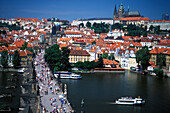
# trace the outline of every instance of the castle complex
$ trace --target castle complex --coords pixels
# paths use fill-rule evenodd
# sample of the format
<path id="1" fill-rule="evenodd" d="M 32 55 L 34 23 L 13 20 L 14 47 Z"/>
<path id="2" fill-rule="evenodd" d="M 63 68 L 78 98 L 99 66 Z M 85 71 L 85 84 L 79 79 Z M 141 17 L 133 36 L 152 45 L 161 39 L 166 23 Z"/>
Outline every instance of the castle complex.
<path id="1" fill-rule="evenodd" d="M 113 19 L 117 19 L 129 17 L 141 17 L 139 12 L 137 11 L 129 11 L 129 7 L 128 6 L 128 11 L 125 11 L 123 4 L 123 2 L 121 2 L 121 4 L 117 12 L 116 5 L 115 6 L 113 17 Z"/>

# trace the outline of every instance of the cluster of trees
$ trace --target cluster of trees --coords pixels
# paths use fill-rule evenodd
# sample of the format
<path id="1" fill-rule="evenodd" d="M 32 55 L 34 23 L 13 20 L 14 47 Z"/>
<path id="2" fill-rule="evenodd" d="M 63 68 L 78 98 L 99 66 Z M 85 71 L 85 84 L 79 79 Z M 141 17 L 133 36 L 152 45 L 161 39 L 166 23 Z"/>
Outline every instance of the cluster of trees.
<path id="1" fill-rule="evenodd" d="M 147 33 L 151 33 L 160 34 L 161 30 L 160 31 L 160 26 L 155 26 L 151 25 L 149 28 L 149 31 L 147 31 L 147 26 L 143 27 L 143 25 L 139 26 L 136 26 L 136 24 L 128 24 L 127 27 L 123 27 L 123 24 L 116 23 L 112 25 L 111 28 L 112 29 L 119 29 L 124 31 L 128 31 L 128 34 L 125 36 L 139 36 L 144 35 L 142 36 L 147 37 Z M 93 25 L 89 22 L 87 22 L 85 26 L 82 22 L 81 24 L 80 22 L 79 27 L 86 27 L 92 29 L 94 29 L 94 32 L 97 33 L 108 33 L 110 24 L 100 23 L 93 23 Z"/>
<path id="2" fill-rule="evenodd" d="M 112 29 L 115 29 L 124 30 L 123 25 L 123 24 L 116 23 L 112 25 Z"/>
<path id="3" fill-rule="evenodd" d="M 162 69 L 163 66 L 166 66 L 166 58 L 164 54 L 163 53 L 159 53 L 157 56 L 157 65 L 160 67 L 156 69 L 155 68 L 153 72 L 158 76 L 161 77 L 165 76 L 164 75 L 164 73 Z"/>
<path id="4" fill-rule="evenodd" d="M 83 62 L 79 61 L 75 64 L 74 63 L 74 67 L 81 69 L 85 69 L 90 70 L 96 68 L 103 68 L 103 59 L 101 56 L 97 62 L 91 61 L 92 62 L 88 61 Z"/>
<path id="5" fill-rule="evenodd" d="M 59 45 L 55 44 L 54 45 L 45 50 L 45 54 L 44 56 L 45 60 L 48 64 L 53 73 L 55 72 L 53 71 L 68 71 L 70 68 L 71 67 L 69 61 L 69 57 L 68 59 L 70 51 L 67 47 L 63 47 L 61 51 L 59 48 Z"/>
<path id="6" fill-rule="evenodd" d="M 16 68 L 17 68 L 21 66 L 20 62 L 21 62 L 20 54 L 19 54 L 18 50 L 15 50 L 12 62 L 15 69 Z M 3 50 L 1 56 L 1 63 L 4 68 L 7 68 L 8 66 L 8 62 L 9 58 L 8 55 L 8 51 L 7 50 Z"/>
<path id="7" fill-rule="evenodd" d="M 114 54 L 109 55 L 106 53 L 104 53 L 98 60 L 97 62 L 91 61 L 92 62 L 87 61 L 83 62 L 80 61 L 75 64 L 74 67 L 81 69 L 85 69 L 90 70 L 96 68 L 103 68 L 104 66 L 103 67 L 104 63 L 103 65 L 103 59 L 115 60 L 114 55 Z"/>
<path id="8" fill-rule="evenodd" d="M 135 53 L 136 57 L 136 61 L 138 64 L 139 69 L 140 69 L 139 62 L 142 66 L 142 70 L 147 70 L 147 67 L 150 66 L 149 62 L 151 55 L 149 52 L 148 47 L 143 47 L 143 48 L 139 50 Z M 159 68 L 153 70 L 155 71 L 153 71 L 157 76 L 162 77 L 164 76 L 164 71 L 163 73 L 162 67 L 166 65 L 165 61 L 166 62 L 165 54 L 164 56 L 162 53 L 159 53 L 157 56 L 157 65 L 159 65 Z"/>
<path id="9" fill-rule="evenodd" d="M 128 32 L 127 36 L 139 36 L 143 35 L 145 38 L 147 35 L 147 27 L 146 25 L 143 29 L 142 25 L 140 26 L 136 26 L 135 24 L 131 24 L 127 25 L 126 29 L 124 26 L 123 28 L 123 24 L 116 23 L 112 25 L 111 28 L 112 29 L 118 29 L 126 31 L 128 31 Z M 79 24 L 79 27 L 85 27 L 85 26 L 94 30 L 95 33 L 100 33 L 98 34 L 103 33 L 108 33 L 110 25 L 111 24 L 99 23 L 93 23 L 93 25 L 89 22 L 87 22 L 86 25 L 82 24 L 84 23 Z"/>
<path id="10" fill-rule="evenodd" d="M 144 35 L 142 36 L 147 37 L 147 27 L 146 25 L 143 29 L 142 24 L 141 26 L 137 26 L 134 24 L 128 24 L 126 28 L 123 28 L 128 31 L 128 35 L 127 33 L 126 36 L 139 36 Z"/>
<path id="11" fill-rule="evenodd" d="M 85 27 L 86 26 L 88 28 L 93 29 L 95 33 L 100 33 L 98 34 L 103 33 L 107 33 L 109 30 L 109 26 L 111 25 L 107 24 L 100 22 L 102 23 L 98 23 L 94 22 L 93 25 L 89 22 L 87 22 L 85 26 L 82 22 L 81 24 L 80 22 L 79 27 Z"/>
<path id="12" fill-rule="evenodd" d="M 16 25 L 16 24 L 9 25 L 8 23 L 1 23 L 0 21 L 0 27 L 5 27 L 9 28 L 10 31 L 15 30 L 22 30 L 22 28 L 21 27 Z M 4 30 L 3 32 L 5 33 Z"/>
<path id="13" fill-rule="evenodd" d="M 139 50 L 135 53 L 136 57 L 136 61 L 138 64 L 139 67 L 139 62 L 142 66 L 142 69 L 145 70 L 146 70 L 149 65 L 150 65 L 149 62 L 151 55 L 149 52 L 148 47 L 143 47 L 143 48 Z M 140 70 L 140 67 L 139 68 Z"/>
<path id="14" fill-rule="evenodd" d="M 161 26 L 155 26 L 151 25 L 149 28 L 149 31 L 156 34 L 160 34 L 160 30 L 161 32 L 160 27 Z"/>

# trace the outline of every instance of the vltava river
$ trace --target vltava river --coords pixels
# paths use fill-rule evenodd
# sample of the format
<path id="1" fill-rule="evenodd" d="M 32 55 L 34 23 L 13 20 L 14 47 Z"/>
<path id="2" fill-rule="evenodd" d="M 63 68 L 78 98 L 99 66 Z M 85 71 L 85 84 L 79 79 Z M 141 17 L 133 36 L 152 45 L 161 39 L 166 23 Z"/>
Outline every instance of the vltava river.
<path id="1" fill-rule="evenodd" d="M 6 98 L 0 98 L 0 107 L 5 106 L 7 106 L 11 108 L 13 110 L 9 113 L 18 113 L 18 111 L 20 103 L 20 94 L 21 92 L 20 93 L 21 78 L 22 80 L 21 75 L 17 74 L 19 73 L 13 72 L 0 72 L 0 95 L 5 95 L 3 94 L 8 95 L 8 94 L 12 95 L 12 97 Z"/>
<path id="2" fill-rule="evenodd" d="M 133 73 L 129 71 L 124 72 L 126 73 L 105 73 L 85 74 L 81 74 L 83 78 L 80 80 L 70 80 L 62 79 L 61 81 L 62 83 L 66 83 L 68 88 L 68 99 L 71 104 L 76 112 L 79 113 L 81 112 L 81 99 L 84 98 L 85 100 L 85 106 L 84 108 L 86 113 L 169 113 L 170 111 L 170 79 L 168 78 L 159 78 L 152 76 L 141 75 L 136 73 Z M 123 96 L 129 96 L 136 97 L 140 96 L 145 99 L 146 103 L 144 105 L 140 106 L 114 105 L 116 104 L 113 104 L 114 101 Z"/>

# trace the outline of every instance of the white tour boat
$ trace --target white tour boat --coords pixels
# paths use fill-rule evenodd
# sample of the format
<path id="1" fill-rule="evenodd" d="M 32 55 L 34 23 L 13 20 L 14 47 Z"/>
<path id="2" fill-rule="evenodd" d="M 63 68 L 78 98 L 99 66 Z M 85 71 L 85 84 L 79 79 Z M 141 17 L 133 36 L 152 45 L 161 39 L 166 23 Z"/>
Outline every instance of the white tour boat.
<path id="1" fill-rule="evenodd" d="M 60 78 L 63 79 L 81 79 L 82 77 L 82 76 L 74 73 L 68 72 L 55 72 L 54 76 L 57 78 L 58 78 L 60 74 Z"/>
<path id="2" fill-rule="evenodd" d="M 134 99 L 131 97 L 121 97 L 120 99 L 116 100 L 115 104 L 119 104 L 128 105 L 140 105 L 145 103 L 145 99 L 144 101 L 143 99 L 139 97 Z"/>
<path id="3" fill-rule="evenodd" d="M 24 73 L 25 68 L 24 70 L 24 68 L 20 69 L 19 68 L 18 73 Z"/>

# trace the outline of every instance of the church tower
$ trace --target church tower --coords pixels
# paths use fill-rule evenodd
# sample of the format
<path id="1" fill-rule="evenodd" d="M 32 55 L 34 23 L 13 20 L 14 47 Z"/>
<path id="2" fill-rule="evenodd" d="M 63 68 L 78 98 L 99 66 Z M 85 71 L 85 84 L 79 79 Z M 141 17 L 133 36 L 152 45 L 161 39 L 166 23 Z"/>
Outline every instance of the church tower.
<path id="1" fill-rule="evenodd" d="M 116 4 L 115 6 L 113 18 L 114 19 L 118 18 L 118 12 L 117 14 Z"/>
<path id="2" fill-rule="evenodd" d="M 119 18 L 124 18 L 124 8 L 122 0 L 121 2 L 121 6 L 119 7 L 119 11 L 118 12 Z"/>

